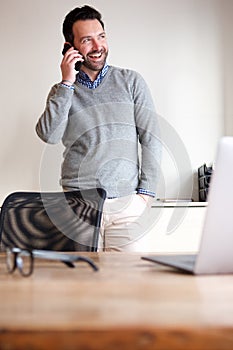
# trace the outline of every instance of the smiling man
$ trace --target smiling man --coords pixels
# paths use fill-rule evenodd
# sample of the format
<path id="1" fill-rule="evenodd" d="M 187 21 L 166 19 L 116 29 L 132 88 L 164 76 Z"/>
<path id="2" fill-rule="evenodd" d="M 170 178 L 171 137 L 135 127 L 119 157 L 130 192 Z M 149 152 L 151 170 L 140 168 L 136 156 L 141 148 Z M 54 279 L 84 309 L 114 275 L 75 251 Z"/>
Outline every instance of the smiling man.
<path id="1" fill-rule="evenodd" d="M 65 148 L 61 177 L 61 185 L 65 191 L 101 187 L 105 189 L 107 193 L 104 209 L 101 232 L 102 239 L 100 249 L 121 251 L 140 250 L 140 238 L 147 230 L 146 218 L 148 214 L 151 200 L 155 195 L 159 169 L 160 157 L 160 143 L 158 137 L 158 123 L 152 99 L 145 81 L 137 72 L 127 69 L 115 67 L 107 64 L 108 47 L 104 25 L 101 14 L 92 7 L 86 5 L 74 9 L 66 16 L 63 25 L 66 49 L 61 64 L 62 81 L 53 86 L 48 96 L 45 110 L 37 123 L 36 130 L 39 137 L 45 142 L 53 144 L 62 141 Z M 81 68 L 77 68 L 77 62 L 81 62 Z"/>

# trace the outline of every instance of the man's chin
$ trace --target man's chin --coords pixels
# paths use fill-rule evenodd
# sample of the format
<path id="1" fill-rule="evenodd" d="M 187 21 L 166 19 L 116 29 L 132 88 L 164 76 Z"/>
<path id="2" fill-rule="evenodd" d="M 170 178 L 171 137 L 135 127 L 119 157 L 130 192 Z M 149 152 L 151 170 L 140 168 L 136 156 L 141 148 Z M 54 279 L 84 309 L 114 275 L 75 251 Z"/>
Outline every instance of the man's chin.
<path id="1" fill-rule="evenodd" d="M 94 71 L 98 71 L 102 70 L 102 69 L 104 66 L 106 61 L 102 62 L 96 63 L 87 62 L 83 62 L 83 65 L 87 68 Z"/>

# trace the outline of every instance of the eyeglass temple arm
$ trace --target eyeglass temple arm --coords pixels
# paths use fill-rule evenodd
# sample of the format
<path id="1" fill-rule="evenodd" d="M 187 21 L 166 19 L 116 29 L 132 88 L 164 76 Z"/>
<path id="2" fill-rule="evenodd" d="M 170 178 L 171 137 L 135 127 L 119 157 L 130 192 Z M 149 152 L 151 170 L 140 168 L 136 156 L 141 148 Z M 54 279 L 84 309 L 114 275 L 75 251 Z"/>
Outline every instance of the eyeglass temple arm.
<path id="1" fill-rule="evenodd" d="M 83 261 L 87 263 L 92 267 L 94 271 L 98 271 L 98 267 L 95 264 L 90 258 L 81 256 L 79 255 L 70 255 L 62 253 L 52 251 L 34 250 L 32 252 L 35 257 L 40 258 L 48 259 L 53 260 L 59 260 L 61 261 L 69 267 L 72 268 L 73 268 L 76 266 L 72 263 L 78 261 Z"/>
<path id="2" fill-rule="evenodd" d="M 81 256 L 69 256 L 70 260 L 69 258 L 69 262 L 72 262 L 70 263 L 75 262 L 82 261 L 87 263 L 92 267 L 94 271 L 98 271 L 100 269 L 97 266 L 90 258 Z"/>
<path id="3" fill-rule="evenodd" d="M 61 262 L 62 262 L 66 265 L 71 268 L 75 268 L 75 266 L 72 262 L 64 260 L 61 260 Z"/>
<path id="4" fill-rule="evenodd" d="M 80 257 L 76 257 L 74 261 L 82 261 L 86 262 L 92 267 L 94 271 L 98 271 L 99 270 L 97 266 L 95 265 L 93 261 L 88 259 L 89 258 Z M 66 260 L 61 259 L 60 261 L 64 263 L 66 265 L 71 268 L 75 268 L 75 264 L 74 266 L 73 262 Z"/>

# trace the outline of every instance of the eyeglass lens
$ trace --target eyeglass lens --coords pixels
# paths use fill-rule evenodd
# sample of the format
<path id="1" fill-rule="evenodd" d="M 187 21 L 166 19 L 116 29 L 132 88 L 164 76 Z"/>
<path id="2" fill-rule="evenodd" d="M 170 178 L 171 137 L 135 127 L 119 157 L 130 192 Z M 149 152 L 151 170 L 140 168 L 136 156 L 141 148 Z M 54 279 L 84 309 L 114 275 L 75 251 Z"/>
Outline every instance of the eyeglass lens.
<path id="1" fill-rule="evenodd" d="M 33 260 L 32 255 L 29 251 L 25 250 L 22 250 L 17 252 L 13 252 L 9 249 L 8 248 L 6 256 L 7 268 L 9 273 L 13 273 L 16 268 L 17 267 L 22 275 L 24 276 L 28 276 L 32 273 L 33 267 Z"/>
<path id="2" fill-rule="evenodd" d="M 11 273 L 15 270 L 16 266 L 16 262 L 15 258 L 16 258 L 15 254 L 9 249 L 7 249 L 6 252 L 6 263 L 8 272 Z"/>

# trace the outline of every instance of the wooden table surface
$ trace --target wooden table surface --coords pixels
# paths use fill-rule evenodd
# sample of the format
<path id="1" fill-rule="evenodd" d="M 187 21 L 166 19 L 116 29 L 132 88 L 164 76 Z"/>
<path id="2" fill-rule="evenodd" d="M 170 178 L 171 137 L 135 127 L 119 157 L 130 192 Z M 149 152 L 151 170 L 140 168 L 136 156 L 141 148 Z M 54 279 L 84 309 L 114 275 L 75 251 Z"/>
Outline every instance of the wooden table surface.
<path id="1" fill-rule="evenodd" d="M 194 276 L 181 273 L 140 259 L 142 254 L 136 253 L 129 254 L 123 253 L 83 253 L 95 261 L 101 270 L 94 272 L 86 263 L 77 263 L 75 269 L 70 269 L 59 262 L 36 260 L 34 272 L 32 276 L 26 278 L 21 276 L 17 270 L 13 275 L 6 274 L 4 254 L 0 254 L 0 350 L 24 349 L 43 349 L 70 350 L 75 349 L 90 350 L 95 349 L 120 350 L 155 349 L 216 350 L 233 349 L 233 275 L 217 276 Z"/>

